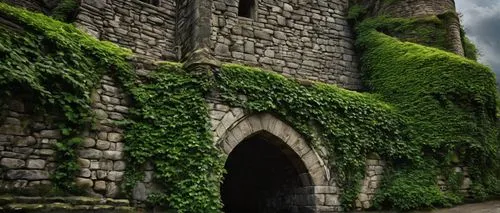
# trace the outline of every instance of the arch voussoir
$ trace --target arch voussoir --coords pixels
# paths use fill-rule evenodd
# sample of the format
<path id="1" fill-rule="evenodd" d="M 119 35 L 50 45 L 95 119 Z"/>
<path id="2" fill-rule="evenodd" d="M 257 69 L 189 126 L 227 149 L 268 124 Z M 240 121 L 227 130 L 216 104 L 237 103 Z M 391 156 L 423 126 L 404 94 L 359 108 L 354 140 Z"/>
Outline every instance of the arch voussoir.
<path id="1" fill-rule="evenodd" d="M 226 130 L 219 138 L 218 145 L 223 152 L 229 155 L 236 146 L 247 138 L 259 132 L 263 131 L 272 134 L 278 138 L 291 149 L 294 153 L 298 155 L 301 162 L 306 168 L 313 185 L 320 185 L 324 184 L 328 181 L 329 177 L 328 171 L 320 157 L 307 143 L 305 139 L 294 129 L 286 123 L 268 113 L 261 113 L 248 116 L 244 116 L 235 121 L 231 124 L 224 122 L 222 123 L 226 126 L 230 126 Z"/>
<path id="2" fill-rule="evenodd" d="M 309 145 L 303 136 L 287 123 L 268 113 L 261 113 L 245 116 L 230 116 L 221 124 L 227 127 L 223 133 L 219 135 L 217 145 L 228 157 L 228 159 L 235 159 L 230 155 L 232 152 L 241 154 L 241 149 L 237 148 L 240 143 L 243 143 L 248 147 L 248 143 L 244 143 L 259 137 L 266 139 L 261 141 L 267 141 L 277 146 L 287 158 L 291 166 L 296 169 L 297 179 L 300 183 L 302 188 L 294 188 L 295 191 L 290 195 L 295 205 L 305 207 L 333 209 L 337 204 L 335 197 L 338 196 L 336 190 L 326 192 L 304 191 L 303 189 L 314 187 L 330 187 L 330 171 L 321 157 L 315 149 Z M 227 122 L 237 118 L 232 124 Z M 327 196 L 332 202 L 327 203 Z M 252 141 L 258 143 L 260 141 Z M 259 156 L 259 153 L 254 154 Z"/>

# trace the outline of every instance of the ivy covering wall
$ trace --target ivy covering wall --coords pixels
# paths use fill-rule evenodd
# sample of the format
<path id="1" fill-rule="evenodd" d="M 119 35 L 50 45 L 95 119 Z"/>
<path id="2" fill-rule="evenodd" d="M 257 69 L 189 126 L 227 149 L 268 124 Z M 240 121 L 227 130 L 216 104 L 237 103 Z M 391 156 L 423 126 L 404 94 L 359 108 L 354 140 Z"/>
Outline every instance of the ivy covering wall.
<path id="1" fill-rule="evenodd" d="M 453 166 L 462 164 L 469 167 L 474 184 L 472 193 L 477 199 L 500 194 L 499 169 L 499 150 L 496 93 L 494 76 L 488 68 L 475 62 L 441 50 L 398 40 L 383 33 L 402 33 L 414 28 L 412 35 L 424 35 L 422 43 L 436 38 L 435 33 L 426 28 L 418 32 L 420 20 L 391 19 L 387 18 L 366 20 L 357 27 L 358 38 L 357 44 L 362 53 L 361 62 L 367 86 L 371 94 L 348 91 L 333 85 L 312 82 L 305 85 L 277 74 L 233 64 L 226 64 L 213 76 L 206 73 L 196 75 L 176 64 L 165 64 L 145 79 L 137 79 L 127 61 L 131 53 L 110 43 L 98 41 L 77 30 L 74 26 L 53 20 L 43 15 L 32 13 L 0 3 L 0 13 L 22 26 L 21 30 L 0 27 L 0 105 L 20 92 L 32 94 L 34 103 L 42 113 L 59 113 L 65 118 L 59 124 L 65 136 L 57 145 L 59 149 L 57 156 L 60 162 L 54 176 L 54 182 L 59 189 L 73 191 L 73 176 L 78 170 L 75 161 L 81 128 L 91 124 L 90 94 L 104 72 L 114 72 L 135 103 L 130 118 L 124 125 L 128 159 L 126 188 L 130 190 L 142 179 L 141 170 L 149 162 L 156 172 L 155 181 L 161 186 L 159 191 L 150 195 L 149 204 L 162 205 L 180 212 L 219 212 L 221 207 L 219 188 L 223 170 L 221 156 L 212 145 L 205 97 L 215 90 L 230 105 L 242 107 L 251 112 L 272 112 L 287 121 L 305 136 L 313 146 L 324 146 L 329 152 L 329 161 L 343 190 L 342 199 L 345 208 L 349 210 L 356 198 L 364 172 L 365 155 L 375 151 L 390 164 L 388 175 L 376 198 L 376 204 L 381 208 L 410 209 L 450 205 L 463 201 L 456 189 L 460 182 L 460 175 L 450 171 Z M 445 193 L 440 191 L 435 179 L 437 175 L 447 175 L 451 191 Z M 440 26 L 434 16 L 424 20 Z"/>
<path id="2" fill-rule="evenodd" d="M 322 146 L 328 149 L 330 166 L 337 176 L 337 180 L 344 191 L 342 197 L 345 207 L 351 207 L 359 192 L 359 184 L 364 176 L 366 155 L 372 152 L 378 153 L 388 159 L 396 160 L 407 160 L 419 155 L 418 149 L 408 143 L 402 131 L 406 125 L 403 119 L 393 107 L 379 100 L 375 96 L 346 90 L 333 85 L 314 82 L 307 86 L 277 74 L 239 65 L 229 64 L 223 66 L 216 84 L 224 100 L 233 105 L 242 107 L 252 112 L 272 112 L 277 114 L 281 119 L 285 120 L 310 140 L 312 146 Z M 247 97 L 243 100 L 237 98 L 242 94 Z"/>
<path id="3" fill-rule="evenodd" d="M 76 149 L 81 141 L 80 134 L 84 126 L 90 126 L 93 116 L 90 107 L 90 93 L 105 72 L 112 70 L 119 71 L 123 77 L 131 75 L 131 68 L 125 60 L 132 53 L 109 42 L 101 42 L 79 31 L 72 25 L 63 23 L 52 19 L 44 15 L 13 7 L 0 2 L 0 15 L 13 21 L 19 27 L 9 28 L 0 25 L 0 105 L 5 104 L 10 98 L 29 93 L 29 100 L 35 107 L 35 113 L 60 115 L 63 119 L 57 121 L 63 137 L 56 145 L 56 158 L 59 163 L 52 177 L 54 183 L 57 189 L 75 194 L 78 191 L 74 185 L 73 177 L 79 170 L 76 160 Z"/>
<path id="4" fill-rule="evenodd" d="M 361 53 L 361 67 L 367 88 L 374 93 L 380 95 L 381 99 L 394 105 L 406 119 L 408 127 L 405 131 L 412 146 L 421 151 L 419 157 L 405 163 L 393 162 L 392 175 L 387 178 L 376 198 L 376 204 L 381 208 L 397 208 L 403 210 L 451 205 L 462 201 L 463 195 L 457 191 L 462 182 L 456 179 L 453 183 L 454 176 L 459 175 L 451 171 L 455 165 L 466 165 L 473 180 L 472 195 L 474 199 L 482 199 L 500 194 L 499 167 L 500 159 L 498 155 L 499 147 L 496 111 L 496 100 L 497 94 L 494 75 L 489 68 L 460 56 L 445 51 L 408 42 L 403 42 L 384 33 L 397 31 L 408 24 L 413 30 L 425 35 L 428 29 L 420 27 L 422 22 L 434 22 L 434 17 L 415 19 L 400 19 L 384 17 L 368 18 L 357 25 L 357 45 Z M 449 181 L 451 191 L 441 193 L 435 179 L 436 175 L 445 175 Z M 427 39 L 423 36 L 418 39 Z"/>
<path id="5" fill-rule="evenodd" d="M 209 77 L 205 75 L 199 75 L 195 76 L 182 69 L 180 64 L 164 64 L 130 91 L 135 101 L 134 110 L 125 130 L 125 138 L 127 149 L 127 178 L 126 187 L 130 192 L 137 182 L 143 179 L 142 170 L 147 163 L 151 163 L 155 169 L 155 183 L 162 189 L 149 195 L 147 204 L 173 209 L 180 213 L 219 213 L 222 206 L 220 199 L 219 186 L 222 179 L 223 167 L 222 154 L 213 145 L 208 118 L 208 111 L 205 98 L 213 85 Z"/>

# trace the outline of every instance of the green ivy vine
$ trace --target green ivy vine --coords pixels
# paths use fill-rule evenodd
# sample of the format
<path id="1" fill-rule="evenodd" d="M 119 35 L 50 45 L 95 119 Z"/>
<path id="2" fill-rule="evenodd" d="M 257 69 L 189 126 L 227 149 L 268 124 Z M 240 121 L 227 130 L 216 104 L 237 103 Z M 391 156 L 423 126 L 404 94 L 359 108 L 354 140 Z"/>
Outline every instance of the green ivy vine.
<path id="1" fill-rule="evenodd" d="M 418 20 L 383 18 L 366 20 L 357 27 L 357 46 L 362 53 L 361 64 L 367 86 L 373 94 L 363 94 L 320 83 L 302 84 L 279 75 L 257 69 L 231 64 L 224 65 L 216 75 L 194 75 L 177 64 L 164 64 L 149 76 L 139 82 L 127 60 L 131 53 L 110 43 L 98 41 L 77 30 L 74 26 L 56 21 L 43 15 L 15 8 L 0 2 L 0 14 L 13 20 L 24 29 L 17 31 L 0 26 L 0 104 L 23 92 L 32 94 L 34 104 L 42 113 L 60 113 L 65 119 L 58 123 L 63 137 L 56 145 L 58 165 L 52 180 L 57 187 L 67 191 L 74 191 L 73 178 L 78 169 L 75 152 L 81 140 L 80 135 L 82 128 L 91 124 L 93 116 L 90 105 L 90 93 L 104 73 L 113 71 L 134 100 L 134 106 L 128 121 L 124 124 L 128 165 L 126 187 L 130 190 L 143 178 L 142 169 L 145 164 L 152 163 L 156 175 L 154 180 L 162 189 L 148 196 L 151 205 L 163 205 L 180 213 L 219 212 L 221 208 L 219 186 L 223 171 L 223 163 L 219 152 L 213 147 L 205 98 L 215 88 L 230 105 L 243 107 L 251 112 L 273 112 L 290 123 L 310 141 L 312 146 L 322 146 L 328 149 L 330 166 L 337 172 L 339 184 L 343 187 L 342 202 L 346 209 L 352 208 L 364 174 L 366 154 L 376 152 L 388 161 L 391 168 L 375 200 L 380 208 L 390 207 L 403 210 L 448 205 L 462 201 L 456 190 L 461 176 L 448 175 L 450 193 L 441 193 L 433 178 L 444 173 L 459 162 L 470 168 L 470 174 L 473 179 L 473 194 L 477 199 L 500 194 L 497 92 L 493 75 L 487 67 L 453 54 L 437 49 L 401 41 L 383 33 L 396 36 L 409 31 L 411 36 L 405 40 L 447 49 L 439 39 L 442 32 L 431 31 L 444 24 L 434 17 Z M 245 95 L 247 99 L 241 100 L 238 95 Z"/>
<path id="2" fill-rule="evenodd" d="M 122 49 L 115 45 L 107 42 L 101 42 L 79 31 L 72 25 L 60 22 L 43 15 L 0 3 L 0 12 L 3 17 L 7 17 L 23 28 L 17 31 L 0 26 L 0 90 L 0 103 L 4 103 L 13 97 L 22 93 L 29 94 L 33 98 L 28 101 L 33 103 L 37 110 L 37 114 L 61 114 L 65 119 L 58 120 L 57 125 L 61 131 L 63 137 L 55 146 L 57 163 L 57 168 L 52 176 L 53 184 L 61 190 L 72 193 L 77 191 L 74 185 L 74 177 L 79 170 L 76 160 L 76 150 L 81 141 L 80 137 L 82 128 L 90 125 L 93 117 L 90 105 L 90 92 L 99 81 L 102 75 L 110 70 L 118 71 L 124 79 L 132 73 L 126 59 L 131 53 L 127 50 Z"/>
<path id="3" fill-rule="evenodd" d="M 437 49 L 399 40 L 383 33 L 398 31 L 399 23 L 416 23 L 415 21 L 384 17 L 377 17 L 364 20 L 357 27 L 357 46 L 362 54 L 361 67 L 367 87 L 374 93 L 379 94 L 381 99 L 395 106 L 408 122 L 408 136 L 415 149 L 421 150 L 422 159 L 408 163 L 393 162 L 393 176 L 386 177 L 384 185 L 377 195 L 376 202 L 382 208 L 414 209 L 448 205 L 452 203 L 460 202 L 463 195 L 457 192 L 442 193 L 435 181 L 424 181 L 425 175 L 413 175 L 409 172 L 399 172 L 406 170 L 423 173 L 428 173 L 430 167 L 434 173 L 453 178 L 453 172 L 449 172 L 454 166 L 463 165 L 467 166 L 474 185 L 472 189 L 474 199 L 498 195 L 500 191 L 500 159 L 498 155 L 499 148 L 496 101 L 497 94 L 494 75 L 489 68 L 460 56 Z M 414 186 L 406 190 L 407 180 L 412 180 Z M 415 30 L 419 30 L 419 25 L 414 25 Z M 403 196 L 400 192 L 405 192 L 407 196 Z M 408 201 L 405 205 L 404 200 Z"/>
<path id="4" fill-rule="evenodd" d="M 277 114 L 283 119 L 287 121 L 311 141 L 313 146 L 320 145 L 326 148 L 330 155 L 331 167 L 338 176 L 339 183 L 344 190 L 342 197 L 344 207 L 350 210 L 358 194 L 361 180 L 364 176 L 365 168 L 365 157 L 370 153 L 375 152 L 387 159 L 406 161 L 419 156 L 419 150 L 409 143 L 403 131 L 406 125 L 404 120 L 392 106 L 378 100 L 376 96 L 345 90 L 333 85 L 314 82 L 309 86 L 302 85 L 296 81 L 288 79 L 280 75 L 258 69 L 231 64 L 226 64 L 222 68 L 216 85 L 224 100 L 232 105 L 242 107 L 252 112 L 272 112 Z M 242 94 L 246 96 L 245 101 L 237 97 Z"/>
<path id="5" fill-rule="evenodd" d="M 126 187 L 130 190 L 143 178 L 141 169 L 148 163 L 152 164 L 155 170 L 155 183 L 162 187 L 161 191 L 150 194 L 148 200 L 150 205 L 166 207 L 168 209 L 174 209 L 180 213 L 214 213 L 219 212 L 222 206 L 220 200 L 219 187 L 223 171 L 223 163 L 221 154 L 212 144 L 212 137 L 208 120 L 208 111 L 205 99 L 212 86 L 212 82 L 207 75 L 199 75 L 195 76 L 182 69 L 180 64 L 164 64 L 139 85 L 131 90 L 135 102 L 129 125 L 126 125 L 125 138 L 127 142 L 127 153 L 128 167 Z"/>
<path id="6" fill-rule="evenodd" d="M 50 13 L 50 16 L 55 19 L 58 20 L 65 22 L 72 22 L 76 16 L 80 3 L 80 1 L 76 0 L 60 0 L 60 1 L 56 6 Z"/>

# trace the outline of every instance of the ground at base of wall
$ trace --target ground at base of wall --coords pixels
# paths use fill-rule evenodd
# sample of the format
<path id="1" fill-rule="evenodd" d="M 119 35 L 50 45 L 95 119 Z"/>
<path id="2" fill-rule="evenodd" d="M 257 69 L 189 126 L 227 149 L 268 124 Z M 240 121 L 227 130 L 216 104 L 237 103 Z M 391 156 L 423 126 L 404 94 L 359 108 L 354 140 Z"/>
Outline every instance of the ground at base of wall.
<path id="1" fill-rule="evenodd" d="M 479 203 L 475 203 L 460 205 L 452 208 L 440 209 L 424 211 L 413 211 L 408 213 L 500 213 L 500 197 L 498 200 L 490 201 Z M 398 213 L 398 211 L 366 211 L 368 212 L 364 212 L 365 213 Z M 358 212 L 358 213 L 362 213 L 362 212 Z"/>
<path id="2" fill-rule="evenodd" d="M 129 206 L 130 204 L 128 200 L 122 199 L 104 199 L 88 197 L 26 197 L 20 196 L 0 195 L 0 213 L 12 213 L 16 212 L 31 213 L 45 212 L 56 213 L 76 212 L 81 213 L 130 213 L 137 212 L 135 208 Z"/>

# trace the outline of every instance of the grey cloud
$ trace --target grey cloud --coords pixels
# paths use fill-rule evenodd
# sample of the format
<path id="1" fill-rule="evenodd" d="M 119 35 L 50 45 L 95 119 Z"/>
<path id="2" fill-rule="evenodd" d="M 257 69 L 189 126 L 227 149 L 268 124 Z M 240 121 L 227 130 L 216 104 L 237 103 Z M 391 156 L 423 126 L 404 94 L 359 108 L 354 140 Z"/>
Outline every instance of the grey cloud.
<path id="1" fill-rule="evenodd" d="M 468 36 L 475 42 L 481 54 L 480 61 L 490 66 L 497 75 L 497 83 L 500 83 L 500 7 L 500 0 L 456 0 L 457 9 L 462 15 L 462 23 L 464 26 Z"/>

